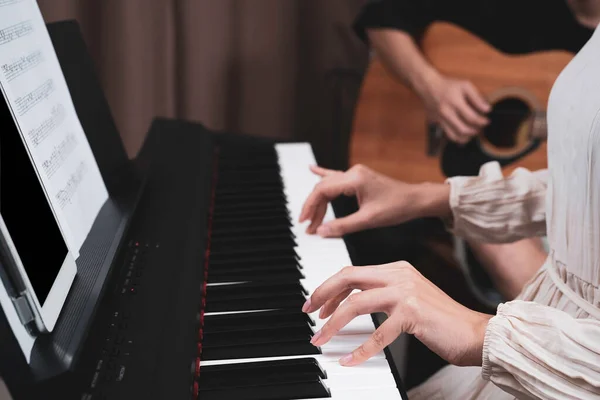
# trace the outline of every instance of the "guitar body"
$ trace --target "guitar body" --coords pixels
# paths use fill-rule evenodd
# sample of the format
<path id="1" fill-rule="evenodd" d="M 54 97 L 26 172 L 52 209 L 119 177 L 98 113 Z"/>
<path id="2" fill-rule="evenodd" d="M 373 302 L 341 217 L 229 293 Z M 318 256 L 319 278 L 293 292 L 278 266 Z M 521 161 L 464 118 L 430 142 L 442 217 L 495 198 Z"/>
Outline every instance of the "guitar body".
<path id="1" fill-rule="evenodd" d="M 534 170 L 547 167 L 545 140 L 531 139 L 529 135 L 534 114 L 544 114 L 553 83 L 574 55 L 564 51 L 548 51 L 519 55 L 504 54 L 468 31 L 449 23 L 437 22 L 429 27 L 421 41 L 421 47 L 425 56 L 434 67 L 447 76 L 471 81 L 499 113 L 492 120 L 489 131 L 499 131 L 503 136 L 512 135 L 512 142 L 508 144 L 483 135 L 464 147 L 451 144 L 442 149 L 444 159 L 478 165 L 465 165 L 461 167 L 469 174 L 476 174 L 481 163 L 493 160 L 501 161 L 507 173 L 519 166 Z M 374 56 L 367 70 L 357 104 L 350 146 L 350 164 L 362 163 L 390 176 L 410 182 L 431 181 L 443 181 L 445 177 L 440 168 L 440 160 L 434 157 L 427 156 L 428 136 L 425 109 L 420 99 L 397 79 L 389 73 L 378 58 Z M 502 119 L 502 113 L 510 109 L 522 112 L 523 117 L 511 124 Z"/>

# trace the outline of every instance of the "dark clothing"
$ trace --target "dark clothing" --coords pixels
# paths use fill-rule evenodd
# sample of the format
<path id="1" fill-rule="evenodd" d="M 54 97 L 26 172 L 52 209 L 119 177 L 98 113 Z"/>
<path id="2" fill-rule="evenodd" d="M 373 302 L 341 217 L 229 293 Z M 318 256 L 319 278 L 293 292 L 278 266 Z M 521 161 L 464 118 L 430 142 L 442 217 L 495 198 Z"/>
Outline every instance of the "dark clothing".
<path id="1" fill-rule="evenodd" d="M 501 51 L 508 53 L 519 54 L 542 50 L 562 49 L 575 53 L 586 43 L 593 33 L 593 29 L 582 26 L 575 18 L 565 0 L 379 0 L 371 3 L 364 7 L 354 26 L 356 33 L 367 42 L 366 29 L 373 28 L 390 28 L 404 31 L 416 38 L 431 23 L 437 21 L 452 22 L 482 38 Z"/>

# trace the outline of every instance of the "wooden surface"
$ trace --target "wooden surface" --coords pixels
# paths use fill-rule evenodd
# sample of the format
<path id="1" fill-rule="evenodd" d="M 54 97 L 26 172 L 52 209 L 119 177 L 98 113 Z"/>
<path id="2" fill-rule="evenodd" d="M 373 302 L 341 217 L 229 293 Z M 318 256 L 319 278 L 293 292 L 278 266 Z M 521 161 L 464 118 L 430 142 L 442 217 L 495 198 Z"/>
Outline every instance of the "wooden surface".
<path id="1" fill-rule="evenodd" d="M 409 182 L 434 181 L 443 181 L 444 177 L 440 171 L 438 158 L 426 156 L 426 135 L 425 112 L 418 97 L 403 85 L 392 78 L 379 61 L 373 60 L 370 65 L 364 80 L 355 114 L 350 150 L 350 165 L 361 163 L 392 177 Z"/>
<path id="2" fill-rule="evenodd" d="M 367 70 L 360 93 L 354 118 L 350 149 L 350 165 L 361 163 L 395 178 L 410 182 L 432 181 L 441 182 L 444 178 L 440 170 L 438 158 L 426 156 L 426 117 L 424 108 L 418 97 L 388 73 L 379 60 L 374 56 Z M 558 74 L 573 56 L 570 52 L 552 51 L 516 56 L 500 53 L 483 41 L 467 32 L 448 24 L 436 23 L 429 29 L 422 42 L 423 53 L 435 67 L 446 75 L 470 80 L 488 99 L 503 91 L 526 92 L 530 100 L 545 110 L 551 87 Z M 537 150 L 504 170 L 507 174 L 519 165 L 532 170 L 546 168 L 546 148 L 545 143 Z"/>

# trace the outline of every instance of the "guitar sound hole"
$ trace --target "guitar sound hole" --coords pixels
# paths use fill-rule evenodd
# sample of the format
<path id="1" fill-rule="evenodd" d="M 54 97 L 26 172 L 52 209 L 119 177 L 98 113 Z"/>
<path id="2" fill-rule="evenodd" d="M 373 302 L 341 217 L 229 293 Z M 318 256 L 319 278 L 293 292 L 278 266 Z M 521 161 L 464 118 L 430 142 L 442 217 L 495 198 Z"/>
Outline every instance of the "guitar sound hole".
<path id="1" fill-rule="evenodd" d="M 490 123 L 482 133 L 485 139 L 494 146 L 500 148 L 511 148 L 519 145 L 525 135 L 519 134 L 523 132 L 522 126 L 531 116 L 531 111 L 525 102 L 516 98 L 505 98 L 494 104 L 488 116 Z"/>

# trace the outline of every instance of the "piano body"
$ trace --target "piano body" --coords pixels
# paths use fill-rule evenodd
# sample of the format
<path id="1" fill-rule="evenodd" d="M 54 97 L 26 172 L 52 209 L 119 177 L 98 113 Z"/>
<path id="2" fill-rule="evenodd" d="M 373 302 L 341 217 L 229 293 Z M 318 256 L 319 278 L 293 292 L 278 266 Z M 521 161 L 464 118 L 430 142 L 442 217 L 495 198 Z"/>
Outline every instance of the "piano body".
<path id="1" fill-rule="evenodd" d="M 355 319 L 327 344 L 318 349 L 309 343 L 310 338 L 325 322 L 300 310 L 308 294 L 333 273 L 352 262 L 343 239 L 322 239 L 306 234 L 297 222 L 302 203 L 318 179 L 307 168 L 316 162 L 308 143 L 273 143 L 263 139 L 213 132 L 198 124 L 157 118 L 137 159 L 128 161 L 76 23 L 72 22 L 49 24 L 49 30 L 80 119 L 111 195 L 81 250 L 76 281 L 54 333 L 36 341 L 30 366 L 20 357 L 4 315 L 0 315 L 0 372 L 16 398 L 101 399 L 323 399 L 407 399 L 388 350 L 358 367 L 341 367 L 337 360 L 364 342 L 376 328 L 374 317 L 366 315 Z M 335 216 L 330 206 L 327 218 Z"/>

